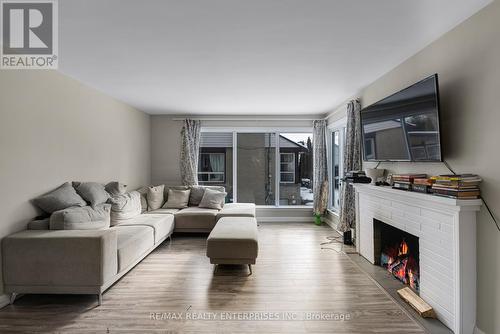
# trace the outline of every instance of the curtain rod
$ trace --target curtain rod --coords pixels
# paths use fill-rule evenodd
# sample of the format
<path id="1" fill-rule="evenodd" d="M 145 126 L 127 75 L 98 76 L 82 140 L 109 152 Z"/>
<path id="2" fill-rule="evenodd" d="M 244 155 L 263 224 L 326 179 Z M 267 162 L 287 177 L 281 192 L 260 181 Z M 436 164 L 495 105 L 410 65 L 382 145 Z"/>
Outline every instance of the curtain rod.
<path id="1" fill-rule="evenodd" d="M 175 117 L 171 119 L 174 121 L 182 121 L 186 119 L 191 119 L 203 121 L 311 121 L 319 119 L 323 119 L 321 118 L 240 118 L 220 117 L 216 118 L 202 117 L 191 117 L 187 116 L 185 117 Z"/>

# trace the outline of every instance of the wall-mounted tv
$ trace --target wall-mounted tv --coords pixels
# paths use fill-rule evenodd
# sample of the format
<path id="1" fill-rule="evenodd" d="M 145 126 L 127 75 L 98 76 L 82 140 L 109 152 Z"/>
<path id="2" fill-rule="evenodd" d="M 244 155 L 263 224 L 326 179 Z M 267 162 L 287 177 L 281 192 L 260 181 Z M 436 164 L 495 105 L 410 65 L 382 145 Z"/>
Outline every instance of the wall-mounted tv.
<path id="1" fill-rule="evenodd" d="M 361 110 L 361 122 L 362 128 L 364 161 L 442 161 L 439 119 L 439 107 L 438 76 L 435 74 Z"/>

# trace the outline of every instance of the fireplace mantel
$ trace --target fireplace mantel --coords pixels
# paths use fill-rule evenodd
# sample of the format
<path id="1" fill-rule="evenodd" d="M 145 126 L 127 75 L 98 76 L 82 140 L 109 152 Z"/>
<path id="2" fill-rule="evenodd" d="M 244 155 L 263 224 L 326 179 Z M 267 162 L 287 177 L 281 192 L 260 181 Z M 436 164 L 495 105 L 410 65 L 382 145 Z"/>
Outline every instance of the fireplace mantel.
<path id="1" fill-rule="evenodd" d="M 382 187 L 364 184 L 354 184 L 356 195 L 356 243 L 357 251 L 371 263 L 375 263 L 374 252 L 374 243 L 373 220 L 376 219 L 419 237 L 420 259 L 420 296 L 434 308 L 439 319 L 457 334 L 471 334 L 474 330 L 476 315 L 476 212 L 481 208 L 482 200 L 461 200 L 393 189 L 389 187 Z"/>

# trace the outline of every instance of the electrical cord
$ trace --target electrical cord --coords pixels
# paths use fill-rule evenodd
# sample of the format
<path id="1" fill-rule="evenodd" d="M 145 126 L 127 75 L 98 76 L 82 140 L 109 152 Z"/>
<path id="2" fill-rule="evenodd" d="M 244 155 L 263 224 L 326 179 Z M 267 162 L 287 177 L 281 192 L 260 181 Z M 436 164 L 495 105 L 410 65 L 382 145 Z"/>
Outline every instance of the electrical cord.
<path id="1" fill-rule="evenodd" d="M 500 232 L 500 226 L 492 211 L 491 210 L 483 197 L 481 196 L 480 198 L 481 200 L 484 204 L 486 208 L 496 227 L 499 232 Z M 449 171 L 455 175 L 457 175 L 456 173 L 449 165 L 445 160 L 443 160 L 443 164 L 446 166 Z"/>

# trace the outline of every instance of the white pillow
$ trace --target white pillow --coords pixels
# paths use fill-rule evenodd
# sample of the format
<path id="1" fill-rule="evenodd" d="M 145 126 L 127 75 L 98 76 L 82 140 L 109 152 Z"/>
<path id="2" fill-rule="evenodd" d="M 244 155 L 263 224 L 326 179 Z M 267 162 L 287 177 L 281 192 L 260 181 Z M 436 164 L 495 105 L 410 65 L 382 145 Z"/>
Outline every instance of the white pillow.
<path id="1" fill-rule="evenodd" d="M 218 191 L 207 188 L 204 193 L 203 197 L 199 205 L 197 205 L 201 208 L 207 208 L 221 210 L 225 200 L 227 193 L 225 192 Z"/>
<path id="2" fill-rule="evenodd" d="M 162 205 L 164 201 L 164 185 L 154 186 L 148 188 L 147 195 L 146 194 L 147 199 L 148 211 L 156 210 L 162 207 Z"/>
<path id="3" fill-rule="evenodd" d="M 111 226 L 117 225 L 121 221 L 133 218 L 141 214 L 141 197 L 139 191 L 133 191 L 131 192 L 111 197 L 109 201 L 111 204 Z"/>

